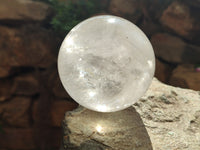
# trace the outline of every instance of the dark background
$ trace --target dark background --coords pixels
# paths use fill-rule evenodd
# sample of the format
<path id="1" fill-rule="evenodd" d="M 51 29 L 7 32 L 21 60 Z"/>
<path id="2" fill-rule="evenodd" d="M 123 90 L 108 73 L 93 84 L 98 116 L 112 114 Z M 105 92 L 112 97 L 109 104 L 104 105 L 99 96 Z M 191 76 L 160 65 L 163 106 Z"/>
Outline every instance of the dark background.
<path id="1" fill-rule="evenodd" d="M 51 150 L 58 149 L 61 142 L 61 123 L 64 117 L 64 113 L 77 107 L 77 105 L 66 93 L 61 84 L 57 71 L 57 55 L 62 41 L 64 37 L 74 25 L 87 18 L 95 15 L 104 14 L 111 14 L 123 17 L 131 21 L 141 28 L 146 34 L 152 43 L 156 56 L 156 71 L 155 76 L 161 81 L 165 83 L 184 88 L 188 88 L 200 91 L 200 0 L 100 0 L 79 0 L 69 1 L 43 0 L 39 1 L 19 0 L 0 0 L 0 150 L 28 150 L 32 149 Z"/>

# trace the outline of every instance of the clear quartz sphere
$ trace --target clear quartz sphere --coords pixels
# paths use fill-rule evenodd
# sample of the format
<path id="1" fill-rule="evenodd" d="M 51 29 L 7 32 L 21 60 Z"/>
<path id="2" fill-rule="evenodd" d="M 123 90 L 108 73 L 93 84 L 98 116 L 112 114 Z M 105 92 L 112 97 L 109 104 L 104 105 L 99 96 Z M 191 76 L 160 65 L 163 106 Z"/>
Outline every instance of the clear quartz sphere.
<path id="1" fill-rule="evenodd" d="M 155 58 L 152 46 L 145 34 L 135 25 L 127 20 L 116 16 L 107 15 L 103 15 L 90 18 L 80 23 L 73 28 L 64 39 L 59 52 L 58 61 L 58 69 L 62 84 L 70 96 L 81 105 L 92 110 L 102 112 L 112 112 L 124 109 L 135 103 L 146 91 L 151 83 L 155 69 Z"/>

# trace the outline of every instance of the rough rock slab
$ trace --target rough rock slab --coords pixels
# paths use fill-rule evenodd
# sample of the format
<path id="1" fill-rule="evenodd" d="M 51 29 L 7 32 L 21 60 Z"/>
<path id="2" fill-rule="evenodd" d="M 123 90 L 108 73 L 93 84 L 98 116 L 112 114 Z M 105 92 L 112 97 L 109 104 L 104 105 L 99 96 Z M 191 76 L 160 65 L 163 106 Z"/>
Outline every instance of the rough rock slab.
<path id="1" fill-rule="evenodd" d="M 77 104 L 75 102 L 71 102 L 64 100 L 57 100 L 53 102 L 51 106 L 52 107 L 51 112 L 49 112 L 51 116 L 51 125 L 55 127 L 60 127 L 64 116 L 66 111 L 70 111 L 76 108 L 77 108 Z M 38 106 L 39 108 L 38 104 L 39 105 L 38 101 L 35 101 L 33 105 L 33 118 L 34 122 L 37 122 L 39 119 L 41 114 L 40 114 L 41 112 L 37 109 L 39 109 Z"/>
<path id="2" fill-rule="evenodd" d="M 113 113 L 101 113 L 95 112 L 82 108 L 80 108 L 74 111 L 66 113 L 65 119 L 63 123 L 64 131 L 63 141 L 65 150 L 84 150 L 88 149 L 93 150 L 124 150 L 135 149 L 139 150 L 142 149 L 146 150 L 150 149 L 159 150 L 195 150 L 200 149 L 200 92 L 187 89 L 183 89 L 170 86 L 163 84 L 157 80 L 154 79 L 148 91 L 134 106 L 122 111 Z M 150 135 L 151 143 L 149 137 Z"/>
<path id="3" fill-rule="evenodd" d="M 0 68 L 4 68 L 5 67 L 8 72 L 1 74 L 0 72 L 0 77 L 9 74 L 9 70 L 12 70 L 12 68 L 21 67 L 37 67 L 46 68 L 50 66 L 55 63 L 56 59 L 56 55 L 58 47 L 59 41 L 52 32 L 49 31 L 43 28 L 34 26 L 30 26 L 20 27 L 19 29 L 15 28 L 9 28 L 1 25 L 0 30 Z"/>
<path id="4" fill-rule="evenodd" d="M 157 80 L 154 79 L 150 87 L 145 96 L 140 99 L 134 106 L 141 117 L 144 123 L 150 137 L 152 144 L 154 150 L 200 150 L 200 92 L 187 89 L 183 89 L 170 86 L 163 84 Z"/>
<path id="5" fill-rule="evenodd" d="M 36 78 L 31 74 L 25 74 L 27 75 L 23 75 L 15 77 L 12 89 L 12 93 L 14 93 L 16 95 L 26 95 L 24 96 L 34 95 L 38 93 L 39 93 L 39 84 Z"/>
<path id="6" fill-rule="evenodd" d="M 187 88 L 200 91 L 200 72 L 197 71 L 194 65 L 188 64 L 183 64 L 185 65 L 180 65 L 176 67 L 172 73 L 170 80 L 170 84 L 174 86 L 178 86 L 180 87 Z"/>
<path id="7" fill-rule="evenodd" d="M 126 18 L 130 20 L 135 23 L 142 17 L 142 12 L 140 8 L 139 4 L 137 0 L 125 0 L 127 1 L 121 0 L 112 0 L 110 1 L 109 12 L 114 15 L 123 17 L 126 16 Z"/>
<path id="8" fill-rule="evenodd" d="M 31 99 L 27 97 L 18 97 L 20 96 L 12 98 L 8 102 L 0 104 L 0 120 L 2 124 L 18 127 L 29 127 L 30 125 L 30 117 L 28 113 L 30 105 L 31 105 Z"/>
<path id="9" fill-rule="evenodd" d="M 164 11 L 160 20 L 163 25 L 172 30 L 179 35 L 189 40 L 194 41 L 194 40 L 199 42 L 200 40 L 199 36 L 200 24 L 199 25 L 200 9 L 197 7 L 191 7 L 187 4 L 182 1 L 173 1 L 173 3 Z"/>
<path id="10" fill-rule="evenodd" d="M 31 21 L 42 21 L 46 19 L 51 13 L 52 12 L 49 6 L 43 3 L 29 0 L 0 0 L 0 21 L 20 21 L 24 22 Z"/>
<path id="11" fill-rule="evenodd" d="M 148 36 L 146 37 L 151 37 L 153 35 L 162 31 L 162 27 L 158 24 L 157 24 L 152 21 L 143 21 L 139 26 L 139 28 Z"/>
<path id="12" fill-rule="evenodd" d="M 156 64 L 155 77 L 157 78 L 162 82 L 167 83 L 171 75 L 171 73 L 173 69 L 174 68 L 169 65 L 164 63 L 157 59 L 156 60 Z"/>
<path id="13" fill-rule="evenodd" d="M 139 150 L 152 150 L 151 143 L 149 137 L 141 119 L 138 114 L 133 107 L 127 109 L 122 111 L 111 113 L 105 113 L 95 112 L 81 107 L 73 111 L 66 114 L 65 119 L 63 123 L 64 131 L 64 135 L 63 139 L 64 147 L 67 150 L 126 150 L 132 150 L 136 149 Z"/>
<path id="14" fill-rule="evenodd" d="M 161 17 L 162 13 L 174 0 L 139 0 L 142 2 L 141 5 L 141 6 L 143 10 L 144 17 L 149 19 L 152 20 L 157 20 Z"/>
<path id="15" fill-rule="evenodd" d="M 181 39 L 175 36 L 165 33 L 158 33 L 154 35 L 153 35 L 151 39 L 152 44 L 154 48 L 156 56 L 163 59 L 164 60 L 173 63 L 200 63 L 200 47 L 186 43 Z"/>

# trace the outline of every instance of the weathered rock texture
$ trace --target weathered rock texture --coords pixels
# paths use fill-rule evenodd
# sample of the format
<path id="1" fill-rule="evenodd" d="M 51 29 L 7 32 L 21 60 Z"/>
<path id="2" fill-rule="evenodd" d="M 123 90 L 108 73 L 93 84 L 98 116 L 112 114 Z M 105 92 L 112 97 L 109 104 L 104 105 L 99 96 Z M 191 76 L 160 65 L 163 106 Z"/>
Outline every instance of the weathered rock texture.
<path id="1" fill-rule="evenodd" d="M 50 112 L 49 112 L 51 116 L 51 125 L 55 127 L 60 127 L 66 111 L 69 111 L 74 109 L 77 108 L 77 104 L 76 103 L 62 100 L 56 100 L 58 101 L 54 101 L 51 105 L 52 108 Z M 40 113 L 38 113 L 38 108 L 39 106 L 38 101 L 36 101 L 33 106 L 33 119 L 36 123 L 39 117 Z"/>
<path id="2" fill-rule="evenodd" d="M 142 121 L 140 117 L 133 107 L 117 112 L 108 113 L 104 113 L 96 112 L 81 107 L 72 112 L 66 113 L 65 119 L 63 124 L 64 128 L 64 148 L 67 150 L 124 150 L 131 150 L 135 149 L 140 150 L 152 150 L 151 143 L 149 137 Z"/>
<path id="3" fill-rule="evenodd" d="M 171 75 L 171 73 L 173 69 L 174 68 L 169 65 L 162 62 L 157 59 L 156 60 L 156 65 L 155 76 L 157 79 L 158 77 L 160 81 L 163 82 L 167 83 L 168 82 Z"/>
<path id="4" fill-rule="evenodd" d="M 17 29 L 15 28 L 11 28 L 3 26 L 0 26 L 0 68 L 4 68 L 6 70 L 11 70 L 11 68 L 16 67 L 37 67 L 46 68 L 50 66 L 55 63 L 56 59 L 56 58 L 55 54 L 58 47 L 58 38 L 54 37 L 55 36 L 52 32 L 45 29 L 45 28 L 35 26 L 29 26 L 21 27 Z M 5 73 L 2 74 L 4 75 L 0 75 L 1 76 L 5 75 Z"/>
<path id="5" fill-rule="evenodd" d="M 43 3 L 29 0 L 0 0 L 0 20 L 7 21 L 7 24 L 10 20 L 13 24 L 14 20 L 15 22 L 19 21 L 23 22 L 32 21 L 43 21 L 50 15 L 52 11 L 49 6 Z"/>
<path id="6" fill-rule="evenodd" d="M 30 95 L 34 95 L 38 93 L 39 93 L 39 84 L 36 78 L 35 78 L 30 74 L 25 74 L 27 75 L 22 75 L 17 77 L 14 79 L 14 83 L 12 89 L 12 93 L 14 94 L 21 95 L 25 95 L 29 96 Z"/>
<path id="7" fill-rule="evenodd" d="M 57 150 L 60 144 L 60 125 L 66 111 L 71 110 L 77 106 L 65 91 L 58 76 L 56 65 L 57 54 L 62 40 L 54 33 L 49 28 L 52 13 L 51 9 L 47 4 L 36 1 L 26 0 L 0 0 L 0 150 L 33 149 L 53 149 L 53 146 Z M 199 72 L 195 72 L 194 63 L 198 63 L 200 59 L 199 49 L 200 50 L 200 24 L 199 16 L 200 0 L 140 0 L 101 0 L 102 3 L 107 4 L 104 14 L 107 13 L 123 17 L 137 24 L 148 36 L 152 42 L 157 56 L 156 77 L 163 82 L 178 86 L 200 90 L 199 84 L 200 78 Z M 187 150 L 191 150 L 191 143 L 195 140 L 194 136 L 198 134 L 200 121 L 199 113 L 195 108 L 200 105 L 193 104 L 193 94 L 188 94 L 188 103 L 182 103 L 181 94 L 168 99 L 178 99 L 172 104 L 165 104 L 158 98 L 149 99 L 145 102 L 141 102 L 140 106 L 135 107 L 139 113 L 141 108 L 150 110 L 146 112 L 141 110 L 143 121 L 151 125 L 147 130 L 153 143 L 153 147 L 159 148 L 162 150 L 172 150 L 172 148 L 167 148 L 162 145 L 177 145 L 177 149 L 184 150 L 182 143 L 186 143 Z M 156 122 L 151 118 L 153 114 L 166 116 L 170 115 L 174 117 L 174 113 L 183 114 L 180 121 L 164 122 Z M 156 90 L 160 91 L 160 95 L 165 94 L 166 86 L 162 86 Z M 165 88 L 163 93 L 160 88 Z M 173 128 L 168 128 L 171 123 Z M 187 62 L 189 66 L 183 65 Z M 186 130 L 182 131 L 184 125 Z M 166 134 L 168 130 L 173 131 Z M 182 120 L 187 120 L 187 124 Z M 186 115 L 188 111 L 192 112 Z M 196 145 L 194 141 L 193 148 Z M 146 119 L 143 114 L 146 114 Z M 189 135 L 185 136 L 186 132 Z M 190 136 L 193 131 L 194 133 Z"/>
<path id="8" fill-rule="evenodd" d="M 121 0 L 110 0 L 109 11 L 111 14 L 123 17 L 125 17 L 134 22 L 135 23 L 140 19 L 142 15 L 142 11 L 139 4 L 137 0 L 125 0 L 127 1 Z"/>
<path id="9" fill-rule="evenodd" d="M 163 59 L 164 60 L 173 63 L 200 63 L 200 46 L 197 46 L 190 44 L 185 43 L 184 41 L 179 38 L 166 33 L 158 33 L 154 35 L 153 35 L 151 39 L 152 44 L 154 48 L 156 56 Z"/>
<path id="10" fill-rule="evenodd" d="M 157 80 L 154 79 L 151 86 L 145 95 L 145 96 L 140 99 L 134 106 L 141 117 L 144 123 L 150 137 L 152 144 L 154 150 L 196 150 L 200 149 L 200 124 L 199 120 L 200 116 L 200 92 L 187 89 L 183 89 L 170 86 L 163 84 Z"/>
<path id="11" fill-rule="evenodd" d="M 200 9 L 197 7 L 192 6 L 192 7 L 188 5 L 183 2 L 179 1 L 174 1 L 163 13 L 161 19 L 161 23 L 165 26 L 172 30 L 176 33 L 185 38 L 189 40 L 194 40 L 198 41 L 200 40 L 199 36 L 200 24 L 199 20 L 200 14 Z"/>
<path id="12" fill-rule="evenodd" d="M 63 138 L 64 148 L 68 150 L 80 149 L 83 150 L 87 149 L 94 150 L 98 149 L 116 150 L 131 150 L 135 149 L 139 150 L 141 149 L 148 150 L 153 148 L 155 150 L 195 150 L 200 149 L 200 94 L 199 92 L 186 89 L 177 88 L 163 84 L 156 79 L 154 79 L 151 86 L 145 95 L 134 106 L 122 111 L 111 113 L 99 113 L 88 110 L 81 107 L 74 111 L 66 113 L 65 119 L 63 124 L 64 134 Z"/>
<path id="13" fill-rule="evenodd" d="M 175 68 L 173 72 L 169 82 L 170 82 L 171 85 L 181 87 L 187 88 L 195 90 L 199 90 L 200 88 L 200 72 L 197 71 L 194 65 L 184 64 L 185 65 L 180 65 Z"/>
<path id="14" fill-rule="evenodd" d="M 11 102 L 8 102 L 0 105 L 0 109 L 1 119 L 2 122 L 6 122 L 7 124 L 16 126 L 17 127 L 28 127 L 30 124 L 30 119 L 28 113 L 27 113 L 30 106 L 31 102 L 30 98 L 24 97 L 15 97 L 11 99 Z"/>

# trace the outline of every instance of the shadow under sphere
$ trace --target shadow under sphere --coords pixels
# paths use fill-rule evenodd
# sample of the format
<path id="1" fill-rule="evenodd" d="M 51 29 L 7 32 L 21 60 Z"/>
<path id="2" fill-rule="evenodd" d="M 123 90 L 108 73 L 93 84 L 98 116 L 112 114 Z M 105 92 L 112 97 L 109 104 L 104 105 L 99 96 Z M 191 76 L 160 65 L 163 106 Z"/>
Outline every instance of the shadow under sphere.
<path id="1" fill-rule="evenodd" d="M 66 113 L 65 118 L 63 122 L 63 128 L 64 132 L 63 139 L 63 149 L 70 150 L 152 150 L 151 141 L 143 122 L 139 115 L 133 107 L 130 107 L 124 110 L 116 112 L 108 113 L 102 113 L 89 110 L 79 106 L 76 110 Z"/>

